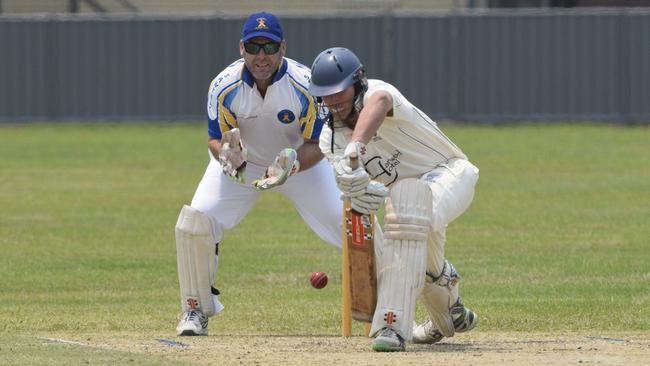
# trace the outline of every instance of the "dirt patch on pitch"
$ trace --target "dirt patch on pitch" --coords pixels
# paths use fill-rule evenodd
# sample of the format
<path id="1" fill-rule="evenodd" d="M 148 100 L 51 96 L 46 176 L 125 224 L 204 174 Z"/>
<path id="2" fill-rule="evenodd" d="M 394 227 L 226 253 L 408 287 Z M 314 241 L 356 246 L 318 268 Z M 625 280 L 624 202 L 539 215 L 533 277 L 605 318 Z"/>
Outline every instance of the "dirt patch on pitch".
<path id="1" fill-rule="evenodd" d="M 579 365 L 588 364 L 611 365 L 650 365 L 650 335 L 646 333 L 608 334 L 561 334 L 563 335 L 474 332 L 445 340 L 435 345 L 407 345 L 406 353 L 375 353 L 370 348 L 370 339 L 363 337 L 353 337 L 349 339 L 328 335 L 277 336 L 273 335 L 223 335 L 203 337 L 176 337 L 148 336 L 130 334 L 110 335 L 88 335 L 74 340 L 96 348 L 155 355 L 169 360 L 197 364 L 242 365 L 423 365 L 432 364 L 475 365 Z"/>

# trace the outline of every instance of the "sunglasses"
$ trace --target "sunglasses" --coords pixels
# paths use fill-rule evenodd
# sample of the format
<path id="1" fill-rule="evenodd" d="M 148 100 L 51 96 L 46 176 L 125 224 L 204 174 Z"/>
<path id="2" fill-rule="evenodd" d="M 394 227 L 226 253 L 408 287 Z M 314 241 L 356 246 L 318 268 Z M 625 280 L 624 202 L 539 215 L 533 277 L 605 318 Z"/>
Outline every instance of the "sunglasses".
<path id="1" fill-rule="evenodd" d="M 270 55 L 274 54 L 278 52 L 280 47 L 280 43 L 272 42 L 261 44 L 250 42 L 245 42 L 244 47 L 246 53 L 256 55 L 263 49 L 265 54 Z"/>

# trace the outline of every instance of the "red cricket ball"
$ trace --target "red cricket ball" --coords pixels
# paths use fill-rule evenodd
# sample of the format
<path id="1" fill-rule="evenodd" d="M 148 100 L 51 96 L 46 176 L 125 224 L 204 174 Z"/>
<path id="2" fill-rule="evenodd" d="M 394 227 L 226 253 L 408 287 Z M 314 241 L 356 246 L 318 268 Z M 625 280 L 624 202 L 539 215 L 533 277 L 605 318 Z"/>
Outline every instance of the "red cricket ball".
<path id="1" fill-rule="evenodd" d="M 317 289 L 321 289 L 325 287 L 328 283 L 328 279 L 327 275 L 323 272 L 312 272 L 310 277 L 310 281 L 312 286 Z"/>

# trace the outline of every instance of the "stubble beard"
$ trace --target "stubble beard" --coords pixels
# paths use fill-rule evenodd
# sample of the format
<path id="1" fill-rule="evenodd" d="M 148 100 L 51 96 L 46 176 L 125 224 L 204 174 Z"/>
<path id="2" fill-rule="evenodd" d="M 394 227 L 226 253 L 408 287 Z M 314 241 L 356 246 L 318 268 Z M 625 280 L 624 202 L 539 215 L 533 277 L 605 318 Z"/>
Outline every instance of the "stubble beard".
<path id="1" fill-rule="evenodd" d="M 335 121 L 338 121 L 344 124 L 353 130 L 356 123 L 359 115 L 354 106 L 352 102 L 345 104 L 345 107 L 341 108 L 330 108 L 330 112 L 331 112 L 333 116 Z"/>

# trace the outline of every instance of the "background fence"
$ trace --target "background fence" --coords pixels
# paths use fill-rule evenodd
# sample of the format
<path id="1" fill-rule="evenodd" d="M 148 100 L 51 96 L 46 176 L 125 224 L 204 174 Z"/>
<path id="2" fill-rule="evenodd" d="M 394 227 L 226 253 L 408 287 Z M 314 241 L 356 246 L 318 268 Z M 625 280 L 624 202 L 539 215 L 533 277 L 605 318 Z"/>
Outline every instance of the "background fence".
<path id="1" fill-rule="evenodd" d="M 650 10 L 641 8 L 595 9 L 486 10 L 437 13 L 371 12 L 348 14 L 280 15 L 288 45 L 288 56 L 309 65 L 320 51 L 330 46 L 343 46 L 353 49 L 365 64 L 370 77 L 385 79 L 400 88 L 409 99 L 434 118 L 466 121 L 561 120 L 599 120 L 625 122 L 650 122 Z M 152 15 L 90 15 L 0 16 L 0 121 L 77 120 L 194 120 L 204 118 L 207 89 L 211 79 L 238 56 L 238 43 L 244 16 L 210 14 L 174 16 Z"/>

